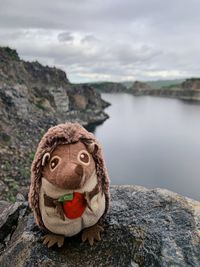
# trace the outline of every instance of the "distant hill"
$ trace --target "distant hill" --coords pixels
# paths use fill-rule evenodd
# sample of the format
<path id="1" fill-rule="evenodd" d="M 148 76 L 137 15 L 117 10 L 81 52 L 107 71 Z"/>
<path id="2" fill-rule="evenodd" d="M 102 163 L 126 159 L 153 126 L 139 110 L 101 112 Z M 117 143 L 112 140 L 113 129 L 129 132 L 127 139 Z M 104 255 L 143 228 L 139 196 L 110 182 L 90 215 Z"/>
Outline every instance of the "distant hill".
<path id="1" fill-rule="evenodd" d="M 173 80 L 162 80 L 150 81 L 146 81 L 144 82 L 152 87 L 152 88 L 157 89 L 161 88 L 162 87 L 170 86 L 180 84 L 183 82 L 184 82 L 185 79 L 175 79 Z M 134 83 L 134 81 L 126 81 L 121 83 L 128 88 L 132 87 Z"/>
<path id="2" fill-rule="evenodd" d="M 193 101 L 200 102 L 200 78 L 192 78 L 188 79 L 184 79 L 164 80 L 150 81 L 146 82 L 142 81 L 138 81 L 130 82 L 131 81 L 121 83 L 115 82 L 104 82 L 90 83 L 85 85 L 90 86 L 100 92 L 111 93 L 117 93 L 121 92 L 130 93 L 136 95 L 136 96 L 149 95 L 168 97 L 176 98 L 189 101 Z"/>
<path id="3" fill-rule="evenodd" d="M 184 79 L 177 79 L 173 80 L 165 80 L 149 81 L 145 82 L 150 85 L 152 88 L 157 89 L 164 87 L 173 86 L 171 85 L 176 85 L 180 84 L 186 80 Z"/>
<path id="4" fill-rule="evenodd" d="M 127 91 L 127 87 L 121 83 L 115 82 L 108 82 L 104 81 L 106 82 L 98 82 L 88 83 L 84 83 L 84 85 L 90 86 L 100 92 L 111 93 L 115 93 Z"/>
<path id="5" fill-rule="evenodd" d="M 137 96 L 149 95 L 167 97 L 176 98 L 189 101 L 193 101 L 200 102 L 200 78 L 192 78 L 184 80 L 182 83 L 174 84 L 169 84 L 160 88 L 156 88 L 151 85 L 147 83 L 136 81 L 129 89 L 129 93 L 131 93 Z"/>
<path id="6" fill-rule="evenodd" d="M 97 90 L 101 92 L 109 93 L 126 92 L 132 87 L 135 82 L 135 81 L 114 82 L 109 81 L 100 81 L 98 82 L 82 83 L 82 85 L 87 85 L 92 87 Z M 165 80 L 147 81 L 143 81 L 143 83 L 148 85 L 153 89 L 159 89 L 163 87 L 170 87 L 178 85 L 185 81 L 185 79 L 175 79 L 173 80 Z"/>

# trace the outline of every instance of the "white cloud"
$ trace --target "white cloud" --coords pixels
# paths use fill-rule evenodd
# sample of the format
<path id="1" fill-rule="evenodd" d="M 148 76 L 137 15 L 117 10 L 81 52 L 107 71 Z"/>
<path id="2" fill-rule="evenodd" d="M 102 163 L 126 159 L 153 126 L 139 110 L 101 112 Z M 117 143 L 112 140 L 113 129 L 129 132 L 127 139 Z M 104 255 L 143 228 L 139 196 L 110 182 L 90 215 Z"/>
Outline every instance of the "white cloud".
<path id="1" fill-rule="evenodd" d="M 44 64 L 55 65 L 64 69 L 72 82 L 100 80 L 114 80 L 118 81 L 140 79 L 144 80 L 196 76 L 199 72 L 200 50 L 200 38 L 199 34 L 200 22 L 199 10 L 200 4 L 199 0 L 171 0 L 167 1 L 153 0 L 146 1 L 126 0 L 105 0 L 99 1 L 95 0 L 75 1 L 70 0 L 49 1 L 45 0 L 41 1 L 11 0 L 4 1 L 0 0 L 0 45 L 8 45 L 17 49 L 21 57 L 27 60 L 37 60 Z"/>

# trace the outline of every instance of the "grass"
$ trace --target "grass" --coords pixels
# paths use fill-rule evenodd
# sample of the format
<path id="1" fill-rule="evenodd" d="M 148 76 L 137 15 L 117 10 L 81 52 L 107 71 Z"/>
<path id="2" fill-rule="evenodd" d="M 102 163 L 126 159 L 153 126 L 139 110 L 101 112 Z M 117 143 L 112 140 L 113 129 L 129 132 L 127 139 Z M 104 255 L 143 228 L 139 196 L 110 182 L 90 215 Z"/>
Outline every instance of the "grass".
<path id="1" fill-rule="evenodd" d="M 4 179 L 4 183 L 9 187 L 6 188 L 6 192 L 5 196 L 7 201 L 11 202 L 15 202 L 16 198 L 16 195 L 19 190 L 19 186 L 18 182 L 13 179 L 14 178 L 9 177 L 5 177 Z"/>

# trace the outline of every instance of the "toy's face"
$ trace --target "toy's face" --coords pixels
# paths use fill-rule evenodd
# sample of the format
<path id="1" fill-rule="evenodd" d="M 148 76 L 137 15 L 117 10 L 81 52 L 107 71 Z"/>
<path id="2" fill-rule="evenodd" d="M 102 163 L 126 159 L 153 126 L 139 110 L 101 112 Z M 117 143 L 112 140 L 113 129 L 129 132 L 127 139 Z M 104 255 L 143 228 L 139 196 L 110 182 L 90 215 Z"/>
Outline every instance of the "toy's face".
<path id="1" fill-rule="evenodd" d="M 71 144 L 61 145 L 57 146 L 54 151 L 53 151 L 45 162 L 43 170 L 43 177 L 53 184 L 61 188 L 69 189 L 73 190 L 82 188 L 83 186 L 93 173 L 95 169 L 95 164 L 94 160 L 92 156 L 88 151 L 86 147 L 83 143 L 79 141 L 79 142 Z"/>

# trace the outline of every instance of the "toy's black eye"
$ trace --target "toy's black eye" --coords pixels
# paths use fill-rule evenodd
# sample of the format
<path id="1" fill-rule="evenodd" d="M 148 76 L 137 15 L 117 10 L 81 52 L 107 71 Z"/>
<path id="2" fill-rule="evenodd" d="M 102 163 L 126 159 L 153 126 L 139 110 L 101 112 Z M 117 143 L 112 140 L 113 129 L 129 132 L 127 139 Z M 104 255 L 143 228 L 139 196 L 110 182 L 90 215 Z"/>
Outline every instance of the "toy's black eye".
<path id="1" fill-rule="evenodd" d="M 59 161 L 59 158 L 55 157 L 51 160 L 50 165 L 50 167 L 52 170 L 56 168 L 55 167 L 58 165 Z"/>
<path id="2" fill-rule="evenodd" d="M 79 161 L 83 163 L 88 164 L 90 160 L 89 154 L 85 151 L 81 151 L 78 156 Z"/>

